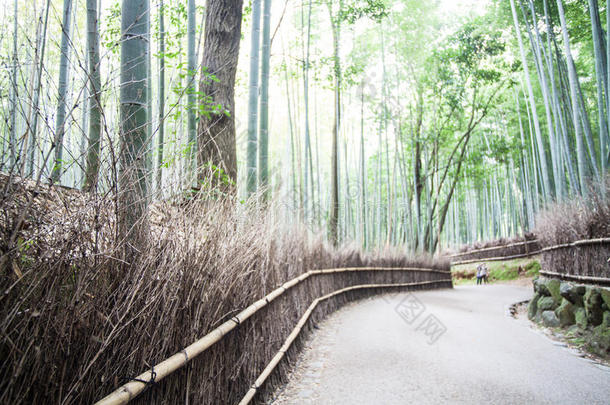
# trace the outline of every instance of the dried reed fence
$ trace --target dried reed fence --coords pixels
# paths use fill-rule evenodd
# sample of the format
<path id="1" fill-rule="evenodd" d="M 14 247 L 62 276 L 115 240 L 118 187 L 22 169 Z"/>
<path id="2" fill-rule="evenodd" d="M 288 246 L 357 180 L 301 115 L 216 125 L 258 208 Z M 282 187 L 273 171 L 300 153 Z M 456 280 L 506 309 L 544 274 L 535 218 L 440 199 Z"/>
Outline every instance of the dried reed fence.
<path id="1" fill-rule="evenodd" d="M 541 261 L 542 273 L 548 276 L 568 279 L 575 281 L 593 283 L 610 283 L 610 178 L 606 183 L 605 188 L 600 187 L 590 190 L 588 197 L 575 199 L 566 203 L 554 205 L 538 216 L 536 233 L 539 238 L 542 252 Z"/>
<path id="2" fill-rule="evenodd" d="M 285 224 L 290 214 L 273 205 L 263 211 L 235 201 L 213 201 L 203 198 L 154 204 L 149 211 L 150 232 L 138 256 L 121 260 L 121 242 L 116 239 L 115 201 L 112 196 L 91 195 L 14 179 L 0 179 L 0 331 L 0 403 L 66 404 L 92 403 L 197 340 L 285 282 L 313 269 L 355 267 L 414 267 L 448 271 L 450 265 L 424 257 L 407 258 L 399 249 L 364 254 L 352 247 L 333 249 L 298 226 Z M 387 270 L 319 274 L 304 280 L 263 308 L 182 369 L 150 387 L 136 402 L 221 404 L 238 402 L 277 352 L 313 299 L 347 287 L 369 284 L 399 284 L 439 280 L 446 274 Z M 375 289 L 349 291 L 319 305 L 312 317 L 313 323 L 348 301 L 375 293 Z M 266 382 L 270 387 L 282 381 L 291 362 L 282 362 Z M 302 343 L 297 338 L 287 357 L 291 359 Z"/>
<path id="3" fill-rule="evenodd" d="M 528 257 L 539 253 L 540 247 L 538 240 L 530 240 L 488 247 L 480 249 L 476 249 L 446 256 L 452 263 L 454 265 L 474 263 L 484 259 L 487 261 L 497 261 L 514 259 L 524 257 Z"/>
<path id="4" fill-rule="evenodd" d="M 290 294 L 295 286 L 320 276 L 340 274 L 348 285 L 340 289 L 315 298 L 300 318 L 282 346 L 277 351 L 241 402 L 249 403 L 254 397 L 295 341 L 319 303 L 343 294 L 352 293 L 351 297 L 343 298 L 348 300 L 362 296 L 362 290 L 370 290 L 367 295 L 371 292 L 389 289 L 452 287 L 450 273 L 444 270 L 409 268 L 345 268 L 343 269 L 328 269 L 311 271 L 291 280 L 248 307 L 203 337 L 169 358 L 155 365 L 149 370 L 130 381 L 97 403 L 99 405 L 110 405 L 125 404 L 141 393 L 153 383 L 157 383 L 178 370 L 189 365 L 190 361 L 201 361 L 196 358 L 238 328 L 243 328 L 246 322 L 257 322 L 249 320 L 268 305 L 273 306 L 276 299 L 285 294 Z M 369 273 L 367 280 L 392 280 L 390 283 L 357 284 L 351 285 L 358 277 L 347 277 L 350 273 L 354 275 L 360 273 Z M 258 322 L 269 324 L 270 332 L 280 320 L 258 318 Z M 422 275 L 428 281 L 397 282 L 393 280 L 416 279 L 415 274 Z M 314 290 L 325 291 L 328 287 L 321 285 L 315 286 L 317 281 L 313 280 Z M 292 301 L 294 305 L 298 306 L 304 303 Z M 334 307 L 326 306 L 327 311 Z M 322 316 L 326 313 L 318 313 Z"/>

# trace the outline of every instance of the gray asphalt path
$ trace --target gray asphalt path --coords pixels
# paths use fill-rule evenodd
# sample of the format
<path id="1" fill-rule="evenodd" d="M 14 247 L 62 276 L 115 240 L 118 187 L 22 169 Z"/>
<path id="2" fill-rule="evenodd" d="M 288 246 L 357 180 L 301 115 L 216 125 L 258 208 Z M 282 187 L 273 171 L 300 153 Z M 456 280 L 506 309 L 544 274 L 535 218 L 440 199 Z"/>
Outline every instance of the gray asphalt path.
<path id="1" fill-rule="evenodd" d="M 530 327 L 526 319 L 514 319 L 507 315 L 508 305 L 532 297 L 532 288 L 497 284 L 482 286 L 461 286 L 454 289 L 387 295 L 348 305 L 324 321 L 310 340 L 287 386 L 278 391 L 274 404 L 423 404 L 452 403 L 475 404 L 529 404 L 533 403 L 574 404 L 610 404 L 610 370 L 579 357 L 568 349 L 560 346 Z"/>

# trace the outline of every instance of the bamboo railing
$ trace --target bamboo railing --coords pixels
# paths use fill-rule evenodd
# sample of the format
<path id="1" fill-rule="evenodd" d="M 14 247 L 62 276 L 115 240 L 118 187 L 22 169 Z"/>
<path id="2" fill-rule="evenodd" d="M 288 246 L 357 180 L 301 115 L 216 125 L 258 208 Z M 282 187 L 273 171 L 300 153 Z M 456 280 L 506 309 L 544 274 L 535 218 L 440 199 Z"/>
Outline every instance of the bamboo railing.
<path id="1" fill-rule="evenodd" d="M 504 249 L 511 247 L 527 245 L 537 243 L 540 241 L 536 240 L 530 240 L 528 241 L 516 242 L 511 244 L 501 245 L 484 248 L 472 250 L 465 252 L 458 253 L 446 256 L 448 259 L 466 256 L 482 252 L 497 250 Z"/>
<path id="2" fill-rule="evenodd" d="M 280 361 L 287 349 L 292 343 L 315 308 L 319 303 L 330 298 L 353 290 L 377 288 L 394 288 L 412 286 L 423 286 L 431 284 L 451 283 L 450 271 L 409 267 L 395 268 L 365 267 L 352 267 L 331 269 L 312 270 L 288 281 L 267 295 L 246 308 L 201 338 L 177 353 L 155 365 L 150 369 L 136 377 L 96 403 L 96 405 L 111 405 L 126 404 L 147 389 L 151 382 L 157 383 L 169 375 L 185 366 L 196 357 L 211 347 L 238 326 L 293 287 L 313 276 L 337 273 L 372 271 L 403 271 L 447 274 L 449 278 L 440 280 L 401 284 L 372 284 L 352 286 L 334 292 L 314 300 L 284 344 L 278 353 L 256 381 L 253 387 L 246 395 L 245 400 L 249 395 L 253 396 Z M 250 392 L 255 388 L 254 393 Z"/>

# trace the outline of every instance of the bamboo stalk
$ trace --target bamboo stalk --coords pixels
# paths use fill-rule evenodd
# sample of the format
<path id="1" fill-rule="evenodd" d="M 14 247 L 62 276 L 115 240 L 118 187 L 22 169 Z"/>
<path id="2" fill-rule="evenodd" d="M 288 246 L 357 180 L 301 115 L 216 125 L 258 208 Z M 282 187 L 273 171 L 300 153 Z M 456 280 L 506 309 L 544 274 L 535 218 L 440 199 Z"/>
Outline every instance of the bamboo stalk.
<path id="1" fill-rule="evenodd" d="M 256 394 L 258 390 L 277 366 L 303 328 L 313 312 L 319 303 L 341 294 L 354 290 L 378 288 L 394 288 L 420 286 L 444 282 L 451 282 L 451 278 L 446 280 L 442 280 L 410 283 L 388 284 L 371 284 L 351 286 L 336 291 L 314 300 L 303 315 L 282 346 L 265 368 L 250 389 L 239 403 L 239 405 L 245 405 L 249 404 Z"/>
<path id="2" fill-rule="evenodd" d="M 155 365 L 150 369 L 136 377 L 96 403 L 96 405 L 109 405 L 126 404 L 146 389 L 150 383 L 157 382 L 173 372 L 183 367 L 190 361 L 212 346 L 240 324 L 288 290 L 311 276 L 323 274 L 329 274 L 356 271 L 395 271 L 428 272 L 448 274 L 451 272 L 433 269 L 413 268 L 408 267 L 400 268 L 353 267 L 351 268 L 340 268 L 312 270 L 285 283 L 261 299 L 246 308 L 239 313 L 184 349 L 165 360 Z M 424 285 L 431 283 L 452 281 L 450 279 L 431 282 L 418 283 Z M 388 286 L 401 286 L 398 284 L 388 284 Z M 352 289 L 359 286 L 353 286 Z"/>

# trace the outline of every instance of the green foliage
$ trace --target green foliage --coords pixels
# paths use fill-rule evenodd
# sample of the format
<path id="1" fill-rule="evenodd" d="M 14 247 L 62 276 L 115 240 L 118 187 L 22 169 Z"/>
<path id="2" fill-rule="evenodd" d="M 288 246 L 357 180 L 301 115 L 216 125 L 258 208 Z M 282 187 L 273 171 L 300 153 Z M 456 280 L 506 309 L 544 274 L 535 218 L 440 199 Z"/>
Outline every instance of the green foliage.
<path id="1" fill-rule="evenodd" d="M 344 9 L 340 11 L 339 20 L 348 22 L 349 24 L 353 24 L 358 20 L 365 17 L 375 21 L 379 21 L 388 15 L 384 1 L 380 0 L 352 0 Z"/>

